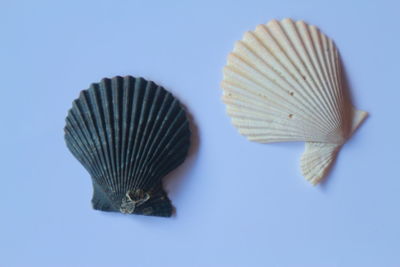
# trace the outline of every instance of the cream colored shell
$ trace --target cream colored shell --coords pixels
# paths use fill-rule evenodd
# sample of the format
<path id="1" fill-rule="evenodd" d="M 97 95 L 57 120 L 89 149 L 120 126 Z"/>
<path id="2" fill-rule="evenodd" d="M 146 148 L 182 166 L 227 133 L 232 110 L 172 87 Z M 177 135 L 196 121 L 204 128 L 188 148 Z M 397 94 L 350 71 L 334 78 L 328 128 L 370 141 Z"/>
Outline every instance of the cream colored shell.
<path id="1" fill-rule="evenodd" d="M 367 112 L 355 110 L 349 100 L 343 80 L 341 64 L 337 50 L 333 42 L 317 28 L 300 21 L 295 22 L 290 19 L 279 21 L 273 20 L 266 24 L 257 26 L 254 31 L 246 32 L 242 40 L 237 42 L 224 68 L 224 76 L 222 84 L 223 92 L 223 100 L 227 106 L 227 111 L 239 132 L 250 140 L 262 143 L 294 141 L 306 141 L 306 147 L 301 159 L 301 166 L 303 174 L 307 180 L 314 184 L 319 183 L 327 174 L 340 148 L 367 116 Z"/>

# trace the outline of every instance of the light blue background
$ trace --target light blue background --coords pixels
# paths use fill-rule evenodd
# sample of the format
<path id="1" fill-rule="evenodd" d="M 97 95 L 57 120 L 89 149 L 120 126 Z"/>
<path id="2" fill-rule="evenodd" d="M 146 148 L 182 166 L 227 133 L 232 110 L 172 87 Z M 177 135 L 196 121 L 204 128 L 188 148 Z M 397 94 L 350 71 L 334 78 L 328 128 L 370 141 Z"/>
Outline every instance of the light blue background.
<path id="1" fill-rule="evenodd" d="M 0 5 L 0 143 L 1 147 L 0 226 L 0 266 L 132 266 L 136 267 L 271 266 L 400 266 L 400 176 L 399 172 L 400 128 L 399 110 L 400 42 L 399 4 L 394 1 L 291 1 L 287 0 L 239 1 L 151 1 L 105 0 L 85 1 L 1 0 Z M 303 150 L 303 143 L 261 145 L 249 142 L 232 127 L 222 104 L 220 84 L 227 55 L 244 32 L 271 19 L 285 17 L 303 19 L 318 26 L 336 41 L 346 68 L 356 106 L 371 113 L 370 117 L 341 151 L 338 161 L 327 182 L 317 187 L 312 187 L 302 178 L 299 168 L 299 158 Z M 134 75 L 151 79 L 169 89 L 188 107 L 198 128 L 197 140 L 190 157 L 172 176 L 167 183 L 169 194 L 177 210 L 177 216 L 170 219 L 99 212 L 91 209 L 90 201 L 92 192 L 89 175 L 67 149 L 63 139 L 64 120 L 73 99 L 92 82 L 115 75 Z"/>

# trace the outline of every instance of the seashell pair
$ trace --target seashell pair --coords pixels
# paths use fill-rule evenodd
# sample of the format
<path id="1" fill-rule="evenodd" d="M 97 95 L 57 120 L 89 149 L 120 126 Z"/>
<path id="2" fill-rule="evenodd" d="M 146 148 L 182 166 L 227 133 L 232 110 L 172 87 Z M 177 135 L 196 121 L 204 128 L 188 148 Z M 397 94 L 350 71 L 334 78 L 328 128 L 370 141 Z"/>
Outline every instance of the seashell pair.
<path id="1" fill-rule="evenodd" d="M 352 105 L 344 85 L 338 52 L 332 41 L 314 26 L 310 26 L 301 21 L 296 22 L 287 19 L 280 21 L 273 20 L 265 25 L 259 25 L 255 31 L 247 32 L 241 41 L 237 42 L 224 69 L 223 88 L 223 99 L 233 123 L 249 140 L 263 143 L 293 141 L 306 141 L 301 163 L 303 174 L 312 184 L 317 184 L 326 176 L 340 148 L 367 116 L 367 112 L 356 110 Z M 179 101 L 163 88 L 150 81 L 129 76 L 118 77 L 91 84 L 89 89 L 82 91 L 66 118 L 65 139 L 69 149 L 91 175 L 94 189 L 92 204 L 95 209 L 107 211 L 118 211 L 123 213 L 162 216 L 172 216 L 172 204 L 162 186 L 162 178 L 185 160 L 190 144 L 190 133 L 188 119 Z"/>
<path id="2" fill-rule="evenodd" d="M 228 60 L 224 69 L 223 88 L 223 100 L 227 106 L 227 111 L 232 120 L 233 125 L 238 128 L 239 132 L 252 141 L 263 143 L 294 141 L 305 141 L 305 151 L 301 158 L 301 167 L 304 177 L 313 184 L 319 183 L 328 173 L 341 146 L 346 142 L 367 116 L 366 112 L 355 109 L 352 105 L 345 88 L 339 54 L 333 42 L 316 27 L 308 25 L 302 21 L 295 22 L 289 19 L 279 21 L 273 20 L 265 25 L 259 25 L 254 31 L 246 32 L 242 40 L 237 42 L 232 53 L 228 56 Z"/>
<path id="3" fill-rule="evenodd" d="M 170 201 L 162 187 L 162 178 L 182 163 L 187 155 L 190 143 L 190 132 L 188 119 L 184 110 L 179 101 L 162 87 L 144 79 L 128 76 L 104 79 L 99 83 L 93 83 L 90 88 L 81 92 L 79 98 L 74 101 L 66 119 L 65 138 L 68 148 L 87 170 L 91 174 L 94 191 L 92 201 L 94 209 L 106 211 L 118 211 L 124 213 L 171 217 L 173 209 Z"/>

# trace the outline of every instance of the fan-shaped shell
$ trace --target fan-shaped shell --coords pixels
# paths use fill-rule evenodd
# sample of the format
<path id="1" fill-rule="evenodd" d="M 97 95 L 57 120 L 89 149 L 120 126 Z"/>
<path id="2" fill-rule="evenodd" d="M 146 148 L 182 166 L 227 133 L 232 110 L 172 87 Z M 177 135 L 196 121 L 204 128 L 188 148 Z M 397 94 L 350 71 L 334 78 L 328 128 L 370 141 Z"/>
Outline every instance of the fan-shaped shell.
<path id="1" fill-rule="evenodd" d="M 187 155 L 190 142 L 190 135 L 189 124 L 185 111 L 177 99 L 168 92 L 164 88 L 142 78 L 134 78 L 130 76 L 122 77 L 117 76 L 111 79 L 104 78 L 100 83 L 93 83 L 90 88 L 81 92 L 79 98 L 74 101 L 66 119 L 65 134 L 66 144 L 74 156 L 78 159 L 91 175 L 93 183 L 94 191 L 92 202 L 94 208 L 99 210 L 159 216 L 171 216 L 172 206 L 162 186 L 162 178 L 168 173 L 182 163 Z"/>
<path id="2" fill-rule="evenodd" d="M 237 42 L 232 53 L 228 56 L 228 60 L 224 69 L 223 88 L 223 100 L 227 106 L 227 112 L 231 116 L 233 125 L 238 128 L 240 133 L 247 136 L 249 140 L 263 143 L 291 141 L 307 141 L 306 150 L 302 158 L 302 168 L 304 176 L 314 184 L 318 183 L 327 173 L 341 145 L 345 143 L 352 133 L 365 118 L 367 113 L 353 108 L 347 94 L 342 78 L 342 70 L 337 49 L 333 42 L 316 27 L 308 25 L 302 21 L 295 22 L 289 19 L 279 21 L 273 20 L 266 24 L 257 26 L 254 31 L 246 32 L 242 40 Z"/>

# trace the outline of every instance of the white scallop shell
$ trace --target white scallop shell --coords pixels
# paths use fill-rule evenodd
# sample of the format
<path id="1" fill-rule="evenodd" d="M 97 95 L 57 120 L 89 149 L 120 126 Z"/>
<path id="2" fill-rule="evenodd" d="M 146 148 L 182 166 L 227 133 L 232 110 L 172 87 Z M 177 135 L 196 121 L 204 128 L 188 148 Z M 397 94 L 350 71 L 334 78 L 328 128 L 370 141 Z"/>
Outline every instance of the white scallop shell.
<path id="1" fill-rule="evenodd" d="M 306 141 L 306 148 L 301 160 L 302 173 L 311 183 L 316 184 L 322 180 L 329 170 L 340 148 L 367 116 L 366 112 L 354 109 L 348 97 L 343 80 L 341 65 L 338 52 L 332 40 L 325 35 L 317 28 L 300 21 L 295 22 L 290 19 L 279 21 L 273 20 L 266 24 L 257 26 L 254 31 L 246 32 L 242 40 L 237 42 L 224 68 L 223 89 L 223 100 L 227 106 L 227 111 L 239 132 L 250 140 L 263 143 L 291 141 Z"/>

